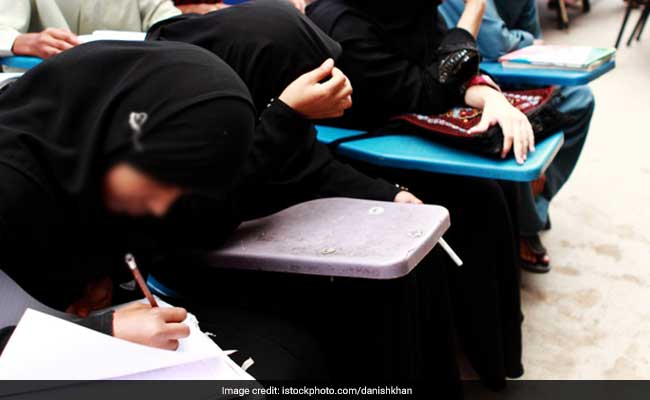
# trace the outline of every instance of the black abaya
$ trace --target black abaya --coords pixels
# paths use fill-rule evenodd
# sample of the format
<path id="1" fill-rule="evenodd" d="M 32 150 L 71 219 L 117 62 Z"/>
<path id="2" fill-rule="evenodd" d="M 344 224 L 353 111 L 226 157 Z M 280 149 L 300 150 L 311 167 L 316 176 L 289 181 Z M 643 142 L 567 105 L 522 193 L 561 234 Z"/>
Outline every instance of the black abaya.
<path id="1" fill-rule="evenodd" d="M 328 278 L 238 271 L 201 271 L 207 276 L 199 281 L 184 281 L 172 266 L 185 260 L 169 259 L 170 269 L 160 276 L 160 280 L 186 294 L 205 294 L 200 300 L 218 302 L 222 299 L 233 299 L 251 309 L 278 314 L 305 324 L 327 350 L 330 372 L 337 380 L 375 382 L 429 382 L 425 387 L 450 394 L 449 399 L 458 396 L 458 378 L 454 357 L 445 272 L 438 267 L 430 283 L 419 279 L 417 271 L 404 278 L 390 281 L 371 281 L 337 278 L 331 283 Z M 180 17 L 158 23 L 148 34 L 149 40 L 182 41 L 202 46 L 218 55 L 232 67 L 249 87 L 256 104 L 265 104 L 273 97 L 277 97 L 288 84 L 302 74 L 320 65 L 327 57 L 338 57 L 339 46 L 287 3 L 273 0 L 260 0 L 203 16 Z M 265 204 L 272 198 L 279 208 L 317 197 L 340 196 L 392 201 L 400 189 L 381 179 L 371 179 L 333 158 L 326 147 L 316 142 L 313 126 L 306 120 L 302 129 L 274 129 L 268 124 L 264 131 L 256 130 L 257 137 L 305 135 L 313 139 L 310 150 L 269 176 L 262 189 L 252 187 L 249 202 L 252 216 L 273 211 L 257 200 L 262 192 Z M 422 304 L 424 290 L 438 297 L 436 304 Z M 437 254 L 429 256 L 444 263 L 446 259 Z M 258 153 L 265 157 L 272 156 L 268 151 Z M 263 112 L 260 117 L 262 125 L 266 119 Z"/>
<path id="2" fill-rule="evenodd" d="M 437 9 L 438 0 L 415 0 L 401 7 L 394 7 L 392 3 L 361 0 L 319 0 L 307 7 L 307 15 L 326 33 L 339 42 L 343 50 L 337 64 L 350 80 L 354 88 L 353 107 L 334 123 L 367 130 L 380 126 L 391 117 L 403 113 L 415 113 L 430 114 L 442 113 L 453 107 L 464 104 L 462 85 L 478 72 L 478 56 L 477 47 L 473 37 L 464 29 L 453 29 L 447 32 L 445 24 L 438 16 Z M 455 73 L 442 77 L 447 56 L 461 50 L 473 55 L 465 64 L 453 69 Z"/>
<path id="3" fill-rule="evenodd" d="M 516 240 L 516 192 L 507 184 L 498 184 L 492 181 L 381 168 L 357 163 L 357 168 L 407 186 L 425 202 L 443 205 L 451 211 L 452 227 L 447 235 L 450 243 L 465 261 L 463 268 L 452 268 L 450 272 L 451 294 L 457 331 L 462 345 L 474 367 L 484 381 L 494 387 L 503 386 L 506 377 L 519 377 L 523 372 L 521 361 L 521 315 Z M 406 112 L 431 114 L 441 112 L 462 102 L 462 86 L 472 75 L 463 75 L 473 69 L 459 69 L 459 76 L 446 82 L 441 81 L 437 68 L 449 51 L 462 50 L 474 51 L 476 46 L 468 32 L 458 29 L 447 31 L 438 24 L 437 6 L 440 2 L 433 0 L 418 0 L 397 9 L 390 8 L 389 4 L 362 0 L 319 0 L 308 7 L 307 13 L 314 22 L 341 44 L 343 50 L 338 63 L 355 88 L 354 105 L 345 117 L 330 123 L 356 126 L 366 129 L 384 125 L 389 117 Z"/>
<path id="4" fill-rule="evenodd" d="M 252 150 L 247 162 L 248 179 L 254 186 L 246 193 L 260 192 L 259 184 L 269 184 L 262 191 L 271 195 L 265 212 L 275 211 L 307 198 L 337 196 L 392 201 L 399 190 L 382 179 L 371 179 L 333 158 L 327 147 L 316 141 L 314 126 L 277 99 L 269 107 L 281 110 L 270 116 L 267 106 L 272 99 L 276 99 L 289 84 L 301 75 L 318 67 L 328 58 L 337 58 L 341 47 L 288 3 L 275 0 L 258 0 L 205 15 L 185 15 L 162 21 L 152 27 L 147 36 L 148 40 L 185 42 L 200 46 L 217 55 L 235 70 L 250 90 L 260 118 L 255 134 Z M 293 158 L 284 155 L 285 141 L 298 141 L 304 144 L 304 151 Z M 258 203 L 249 206 L 250 216 L 260 215 Z M 250 197 L 245 195 L 243 201 Z"/>

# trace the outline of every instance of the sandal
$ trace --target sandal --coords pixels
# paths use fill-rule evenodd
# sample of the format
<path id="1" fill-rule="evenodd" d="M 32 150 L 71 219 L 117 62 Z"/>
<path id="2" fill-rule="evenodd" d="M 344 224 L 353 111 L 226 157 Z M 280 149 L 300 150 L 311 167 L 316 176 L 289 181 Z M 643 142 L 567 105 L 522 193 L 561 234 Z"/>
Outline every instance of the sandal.
<path id="1" fill-rule="evenodd" d="M 547 252 L 547 250 L 542 243 L 538 235 L 532 236 L 520 237 L 520 259 L 522 268 L 530 272 L 537 273 L 547 273 L 551 270 L 550 261 Z"/>

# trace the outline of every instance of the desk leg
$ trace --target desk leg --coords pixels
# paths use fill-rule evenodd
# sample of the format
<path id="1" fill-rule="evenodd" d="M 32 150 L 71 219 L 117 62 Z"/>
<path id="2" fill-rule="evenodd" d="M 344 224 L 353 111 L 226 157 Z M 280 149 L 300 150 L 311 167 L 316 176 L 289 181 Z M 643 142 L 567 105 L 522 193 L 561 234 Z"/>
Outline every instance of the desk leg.
<path id="1" fill-rule="evenodd" d="M 627 23 L 631 12 L 632 10 L 632 1 L 630 0 L 627 7 L 623 22 L 616 41 L 615 48 L 618 48 Z"/>
<path id="2" fill-rule="evenodd" d="M 648 19 L 650 15 L 650 3 L 644 7 L 643 21 L 639 30 L 638 34 L 636 38 L 637 41 L 640 41 L 640 39 Z"/>
<path id="3" fill-rule="evenodd" d="M 566 4 L 565 0 L 558 0 L 558 8 L 559 28 L 561 29 L 565 29 L 569 27 L 569 18 Z"/>
<path id="4" fill-rule="evenodd" d="M 640 34 L 641 27 L 643 23 L 644 19 L 645 14 L 646 16 L 647 7 L 643 7 L 645 8 L 641 11 L 641 14 L 627 42 L 627 46 L 629 47 L 637 33 L 638 31 Z"/>

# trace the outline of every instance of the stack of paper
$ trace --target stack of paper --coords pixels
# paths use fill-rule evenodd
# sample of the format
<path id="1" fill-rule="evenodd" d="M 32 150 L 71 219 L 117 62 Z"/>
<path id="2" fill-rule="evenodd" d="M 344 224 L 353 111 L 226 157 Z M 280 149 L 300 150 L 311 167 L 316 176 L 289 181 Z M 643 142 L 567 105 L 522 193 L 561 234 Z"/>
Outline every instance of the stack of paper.
<path id="1" fill-rule="evenodd" d="M 615 48 L 600 48 L 584 46 L 542 45 L 534 45 L 523 48 L 500 57 L 499 60 L 504 67 L 519 68 L 541 68 L 562 69 L 590 71 L 600 66 L 609 61 L 614 59 L 616 52 Z"/>
<path id="2" fill-rule="evenodd" d="M 111 40 L 134 41 L 143 41 L 147 34 L 142 32 L 128 31 L 100 30 L 96 30 L 91 34 L 78 36 L 79 42 L 85 43 L 93 41 L 104 40 Z"/>
<path id="3" fill-rule="evenodd" d="M 20 321 L 0 358 L 0 379 L 9 380 L 97 380 L 114 379 L 225 380 L 252 380 L 253 378 L 235 364 L 212 340 L 202 333 L 195 323 L 188 321 L 191 333 L 188 338 L 181 340 L 181 345 L 177 351 L 162 350 L 132 343 L 106 335 L 29 308 Z"/>

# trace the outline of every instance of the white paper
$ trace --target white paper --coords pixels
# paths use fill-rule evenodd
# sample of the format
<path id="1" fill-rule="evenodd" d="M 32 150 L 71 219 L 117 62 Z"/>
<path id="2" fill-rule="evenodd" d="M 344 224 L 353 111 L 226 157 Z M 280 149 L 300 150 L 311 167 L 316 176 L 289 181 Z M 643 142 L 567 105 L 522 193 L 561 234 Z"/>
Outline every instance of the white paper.
<path id="1" fill-rule="evenodd" d="M 19 77 L 24 73 L 20 72 L 0 72 L 0 88 L 1 88 L 12 81 L 16 80 Z"/>
<path id="2" fill-rule="evenodd" d="M 82 43 L 84 43 L 101 40 L 112 40 L 135 41 L 142 41 L 146 38 L 146 33 L 134 31 L 126 31 L 104 30 L 95 30 L 92 34 L 82 35 L 78 36 L 78 40 Z"/>
<path id="3" fill-rule="evenodd" d="M 185 340 L 183 348 L 177 351 L 161 350 L 129 342 L 106 335 L 29 308 L 24 314 L 0 358 L 0 379 L 13 380 L 88 380 L 111 379 L 195 379 L 241 380 L 253 378 L 240 369 L 208 338 L 194 325 L 190 325 L 192 334 Z"/>

